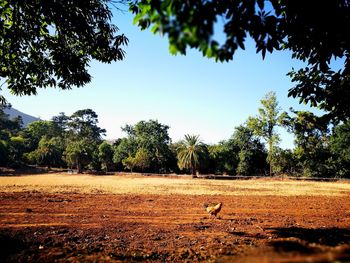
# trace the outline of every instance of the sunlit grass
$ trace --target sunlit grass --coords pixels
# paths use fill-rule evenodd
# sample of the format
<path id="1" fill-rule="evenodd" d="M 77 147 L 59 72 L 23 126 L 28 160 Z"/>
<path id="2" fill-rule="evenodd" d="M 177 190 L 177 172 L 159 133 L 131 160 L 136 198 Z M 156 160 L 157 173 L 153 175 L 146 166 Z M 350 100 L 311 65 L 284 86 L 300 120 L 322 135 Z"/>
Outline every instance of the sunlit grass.
<path id="1" fill-rule="evenodd" d="M 0 176 L 0 191 L 5 192 L 13 192 L 36 191 L 50 193 L 88 193 L 133 194 L 156 194 L 160 195 L 171 194 L 200 195 L 254 195 L 297 196 L 301 195 L 316 196 L 349 196 L 350 192 L 350 183 L 346 182 L 323 182 L 280 180 L 250 179 L 252 180 L 215 180 L 184 178 L 161 177 L 129 176 L 118 175 L 112 176 L 74 175 L 60 173 L 56 174 L 31 175 L 21 176 Z"/>

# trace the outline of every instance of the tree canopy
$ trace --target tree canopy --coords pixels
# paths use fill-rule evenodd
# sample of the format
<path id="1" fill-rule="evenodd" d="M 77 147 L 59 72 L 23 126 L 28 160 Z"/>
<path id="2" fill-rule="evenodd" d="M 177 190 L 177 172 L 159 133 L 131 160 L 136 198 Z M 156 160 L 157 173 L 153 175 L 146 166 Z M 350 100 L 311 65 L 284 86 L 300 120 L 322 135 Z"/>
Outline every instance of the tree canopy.
<path id="1" fill-rule="evenodd" d="M 199 169 L 202 164 L 203 158 L 203 156 L 206 151 L 207 146 L 203 143 L 199 137 L 199 135 L 187 135 L 189 134 L 185 135 L 185 139 L 180 142 L 180 145 L 178 149 L 178 164 L 180 169 L 190 169 L 192 174 L 192 175 L 196 175 L 196 173 Z"/>
<path id="2" fill-rule="evenodd" d="M 258 109 L 259 113 L 256 117 L 249 117 L 247 124 L 249 128 L 251 128 L 254 134 L 263 138 L 267 142 L 268 146 L 268 161 L 270 165 L 270 176 L 272 175 L 273 169 L 273 153 L 276 147 L 280 140 L 279 135 L 276 130 L 277 125 L 281 125 L 286 116 L 285 112 L 280 114 L 280 110 L 275 92 L 268 92 L 261 101 L 262 107 Z"/>
<path id="3" fill-rule="evenodd" d="M 221 61 L 231 61 L 237 49 L 244 49 L 247 38 L 252 38 L 256 45 L 256 51 L 261 53 L 264 58 L 266 53 L 284 49 L 292 51 L 292 57 L 308 62 L 308 67 L 296 71 L 292 70 L 289 74 L 296 85 L 289 90 L 289 96 L 299 97 L 301 102 L 309 103 L 313 106 L 318 106 L 329 112 L 329 117 L 337 119 L 349 119 L 350 115 L 350 51 L 350 39 L 347 28 L 350 23 L 350 5 L 348 0 L 327 1 L 277 0 L 243 0 L 233 1 L 203 0 L 184 1 L 164 0 L 134 0 L 130 8 L 135 15 L 135 22 L 143 29 L 151 27 L 153 32 L 168 35 L 171 53 L 177 53 L 186 54 L 186 47 L 198 49 L 206 56 Z M 336 72 L 331 69 L 332 60 L 341 58 L 344 66 Z M 222 32 L 217 33 L 217 27 L 222 25 Z"/>
<path id="4" fill-rule="evenodd" d="M 150 164 L 141 166 L 135 165 L 135 167 L 142 169 L 150 168 L 155 171 L 160 172 L 164 172 L 171 167 L 172 157 L 171 151 L 169 147 L 171 142 L 168 132 L 169 126 L 161 124 L 156 120 L 150 120 L 148 121 L 141 121 L 134 125 L 125 125 L 122 129 L 127 135 L 127 137 L 122 139 L 116 148 L 114 156 L 114 161 L 117 163 L 123 162 L 124 159 L 128 159 L 127 163 L 130 164 L 132 159 L 138 154 L 136 161 L 141 160 L 143 163 L 146 159 Z M 142 148 L 143 149 L 141 153 L 137 151 Z M 146 154 L 147 158 L 145 158 Z"/>
<path id="5" fill-rule="evenodd" d="M 0 78 L 15 95 L 31 95 L 37 93 L 37 88 L 56 87 L 63 89 L 68 89 L 74 86 L 80 87 L 91 81 L 91 77 L 87 70 L 90 60 L 94 59 L 106 63 L 123 59 L 124 53 L 122 46 L 128 44 L 128 40 L 123 34 L 117 35 L 118 27 L 111 23 L 112 12 L 109 4 L 122 1 L 100 0 L 78 1 L 36 0 L 21 1 L 13 0 L 7 0 L 0 3 Z M 6 101 L 1 95 L 1 102 Z"/>

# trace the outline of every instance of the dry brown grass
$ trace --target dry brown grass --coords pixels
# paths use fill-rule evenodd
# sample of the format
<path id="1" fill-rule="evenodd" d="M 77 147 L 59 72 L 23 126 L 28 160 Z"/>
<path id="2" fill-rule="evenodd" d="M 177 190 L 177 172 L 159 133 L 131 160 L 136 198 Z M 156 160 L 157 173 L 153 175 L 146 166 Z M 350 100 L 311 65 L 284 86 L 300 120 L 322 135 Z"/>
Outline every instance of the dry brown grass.
<path id="1" fill-rule="evenodd" d="M 346 182 L 312 182 L 308 181 L 274 180 L 259 179 L 245 180 L 235 180 L 231 181 L 183 178 L 152 177 L 120 175 L 110 176 L 76 175 L 70 175 L 62 173 L 55 174 L 30 175 L 22 176 L 0 176 L 0 192 L 13 192 L 36 191 L 50 193 L 101 193 L 124 194 L 156 194 L 160 195 L 167 194 L 206 195 L 258 195 L 267 196 L 271 195 L 280 196 L 348 196 L 350 193 L 350 183 Z"/>

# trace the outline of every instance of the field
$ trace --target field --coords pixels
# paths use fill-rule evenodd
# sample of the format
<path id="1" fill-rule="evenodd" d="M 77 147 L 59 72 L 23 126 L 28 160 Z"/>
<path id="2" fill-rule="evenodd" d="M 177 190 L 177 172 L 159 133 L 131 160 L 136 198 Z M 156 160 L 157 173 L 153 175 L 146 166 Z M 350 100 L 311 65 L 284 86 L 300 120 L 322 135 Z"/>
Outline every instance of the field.
<path id="1" fill-rule="evenodd" d="M 0 177 L 0 262 L 118 262 L 122 261 L 185 262 L 350 262 L 350 182 L 312 182 L 264 179 L 238 180 L 210 180 L 179 177 L 159 177 L 131 175 L 94 176 L 90 175 L 70 175 L 62 173 Z M 223 202 L 224 206 L 218 218 L 210 218 L 204 209 L 203 203 Z"/>

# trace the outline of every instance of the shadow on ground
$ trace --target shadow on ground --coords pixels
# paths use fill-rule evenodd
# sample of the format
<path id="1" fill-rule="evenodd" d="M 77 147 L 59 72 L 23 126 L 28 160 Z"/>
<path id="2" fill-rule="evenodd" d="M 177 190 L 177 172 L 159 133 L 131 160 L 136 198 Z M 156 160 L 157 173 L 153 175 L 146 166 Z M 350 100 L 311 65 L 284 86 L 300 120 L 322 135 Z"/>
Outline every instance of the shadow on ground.
<path id="1" fill-rule="evenodd" d="M 339 245 L 350 244 L 350 230 L 342 228 L 318 228 L 314 229 L 297 227 L 293 227 L 289 228 L 270 228 L 273 234 L 281 238 L 297 238 L 308 243 L 312 243 L 322 245 L 334 247 Z"/>

